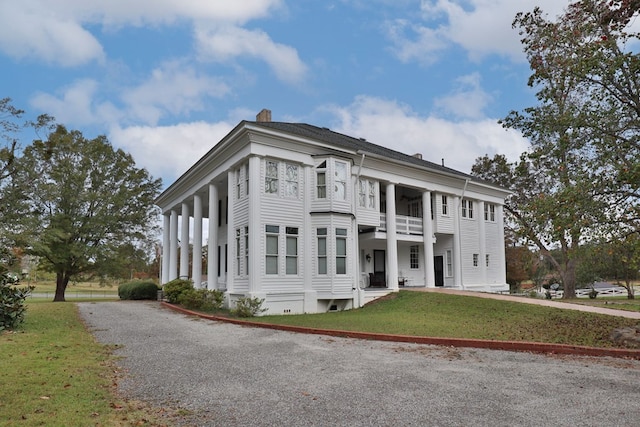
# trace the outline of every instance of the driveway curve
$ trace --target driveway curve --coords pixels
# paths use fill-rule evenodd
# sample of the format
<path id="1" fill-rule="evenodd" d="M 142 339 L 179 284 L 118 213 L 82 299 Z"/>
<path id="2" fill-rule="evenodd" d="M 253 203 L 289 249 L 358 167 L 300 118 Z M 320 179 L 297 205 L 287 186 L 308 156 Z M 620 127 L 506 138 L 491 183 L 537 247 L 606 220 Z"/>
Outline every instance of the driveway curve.
<path id="1" fill-rule="evenodd" d="M 308 335 L 204 320 L 171 311 L 154 302 L 93 302 L 77 304 L 82 318 L 99 342 L 117 345 L 118 364 L 126 373 L 119 383 L 119 391 L 127 398 L 145 401 L 157 406 L 185 409 L 187 414 L 178 423 L 182 426 L 468 426 L 600 426 L 605 425 L 636 426 L 640 415 L 640 361 L 608 358 L 564 357 L 479 349 L 467 349 Z"/>

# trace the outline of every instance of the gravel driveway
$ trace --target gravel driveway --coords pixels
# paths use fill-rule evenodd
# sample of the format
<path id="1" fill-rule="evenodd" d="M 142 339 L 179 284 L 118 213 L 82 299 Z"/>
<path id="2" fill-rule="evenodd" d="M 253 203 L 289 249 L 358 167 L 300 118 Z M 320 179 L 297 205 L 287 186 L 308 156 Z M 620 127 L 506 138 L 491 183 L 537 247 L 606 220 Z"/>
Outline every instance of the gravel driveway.
<path id="1" fill-rule="evenodd" d="M 119 386 L 123 396 L 161 406 L 186 409 L 189 414 L 180 423 L 185 426 L 569 426 L 637 426 L 640 414 L 640 362 L 608 358 L 558 357 L 509 352 L 368 341 L 299 334 L 202 320 L 176 313 L 153 302 L 99 302 L 78 304 L 82 316 L 100 343 L 121 345 L 115 354 L 123 357 L 117 362 L 126 373 Z"/>

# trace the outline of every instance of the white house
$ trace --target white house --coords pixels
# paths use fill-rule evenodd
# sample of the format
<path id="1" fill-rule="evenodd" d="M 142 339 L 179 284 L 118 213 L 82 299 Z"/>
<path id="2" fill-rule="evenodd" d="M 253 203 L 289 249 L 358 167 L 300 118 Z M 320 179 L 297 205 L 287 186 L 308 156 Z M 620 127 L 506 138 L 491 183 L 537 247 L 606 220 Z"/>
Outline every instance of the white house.
<path id="1" fill-rule="evenodd" d="M 265 298 L 266 314 L 311 313 L 353 308 L 403 287 L 442 287 L 493 292 L 509 290 L 506 283 L 503 225 L 503 207 L 506 190 L 444 166 L 424 160 L 417 154 L 412 156 L 323 128 L 301 123 L 272 122 L 270 110 L 262 110 L 255 122 L 242 121 L 155 200 L 164 214 L 162 284 L 182 276 L 211 289 L 224 289 L 231 307 L 240 296 Z M 203 240 L 207 242 L 207 275 L 203 284 Z M 189 261 L 190 242 L 194 253 L 192 266 Z"/>

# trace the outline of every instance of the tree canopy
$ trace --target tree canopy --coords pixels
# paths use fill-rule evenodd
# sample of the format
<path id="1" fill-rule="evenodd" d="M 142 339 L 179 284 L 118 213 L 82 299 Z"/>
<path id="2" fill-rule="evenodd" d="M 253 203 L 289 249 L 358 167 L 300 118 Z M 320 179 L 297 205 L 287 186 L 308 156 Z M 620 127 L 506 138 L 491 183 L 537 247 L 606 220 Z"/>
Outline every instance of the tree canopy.
<path id="1" fill-rule="evenodd" d="M 14 229 L 19 240 L 31 254 L 38 256 L 47 268 L 55 272 L 57 285 L 54 301 L 63 301 L 65 289 L 72 277 L 81 274 L 100 274 L 114 269 L 114 260 L 121 259 L 127 248 L 140 247 L 157 225 L 157 208 L 152 204 L 161 187 L 160 179 L 153 179 L 145 169 L 137 168 L 133 158 L 122 150 L 113 148 L 105 136 L 87 140 L 79 131 L 70 131 L 59 125 L 46 141 L 37 140 L 25 148 L 22 157 L 18 159 L 12 191 L 19 193 L 14 207 L 22 214 Z"/>
<path id="2" fill-rule="evenodd" d="M 575 296 L 577 252 L 581 244 L 596 239 L 612 241 L 640 231 L 640 56 L 631 48 L 640 35 L 631 31 L 630 23 L 640 9 L 640 1 L 624 0 L 585 0 L 571 3 L 561 16 L 552 21 L 538 8 L 516 16 L 512 26 L 520 30 L 522 44 L 532 71 L 528 84 L 537 90 L 538 105 L 510 113 L 502 122 L 505 127 L 517 129 L 530 140 L 531 148 L 518 162 L 510 163 L 502 156 L 478 159 L 473 169 L 474 174 L 501 184 L 515 191 L 506 206 L 511 225 L 520 237 L 537 247 L 559 270 L 567 298 Z M 560 261 L 550 255 L 553 250 L 560 250 Z"/>

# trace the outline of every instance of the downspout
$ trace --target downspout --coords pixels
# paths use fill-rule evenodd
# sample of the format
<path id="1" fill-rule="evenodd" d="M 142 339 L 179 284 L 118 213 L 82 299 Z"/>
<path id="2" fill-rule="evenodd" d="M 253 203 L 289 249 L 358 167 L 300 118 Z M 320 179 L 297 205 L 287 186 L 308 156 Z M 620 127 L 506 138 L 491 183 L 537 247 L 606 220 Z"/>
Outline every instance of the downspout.
<path id="1" fill-rule="evenodd" d="M 457 216 L 458 222 L 458 243 L 460 250 L 460 254 L 462 251 L 461 226 L 461 205 L 458 208 Z M 462 260 L 457 261 L 460 263 L 460 283 L 462 290 L 465 290 L 463 279 L 462 266 Z M 461 204 L 465 194 L 467 186 L 470 180 L 471 179 L 467 178 L 464 185 L 461 196 L 460 203 Z"/>

